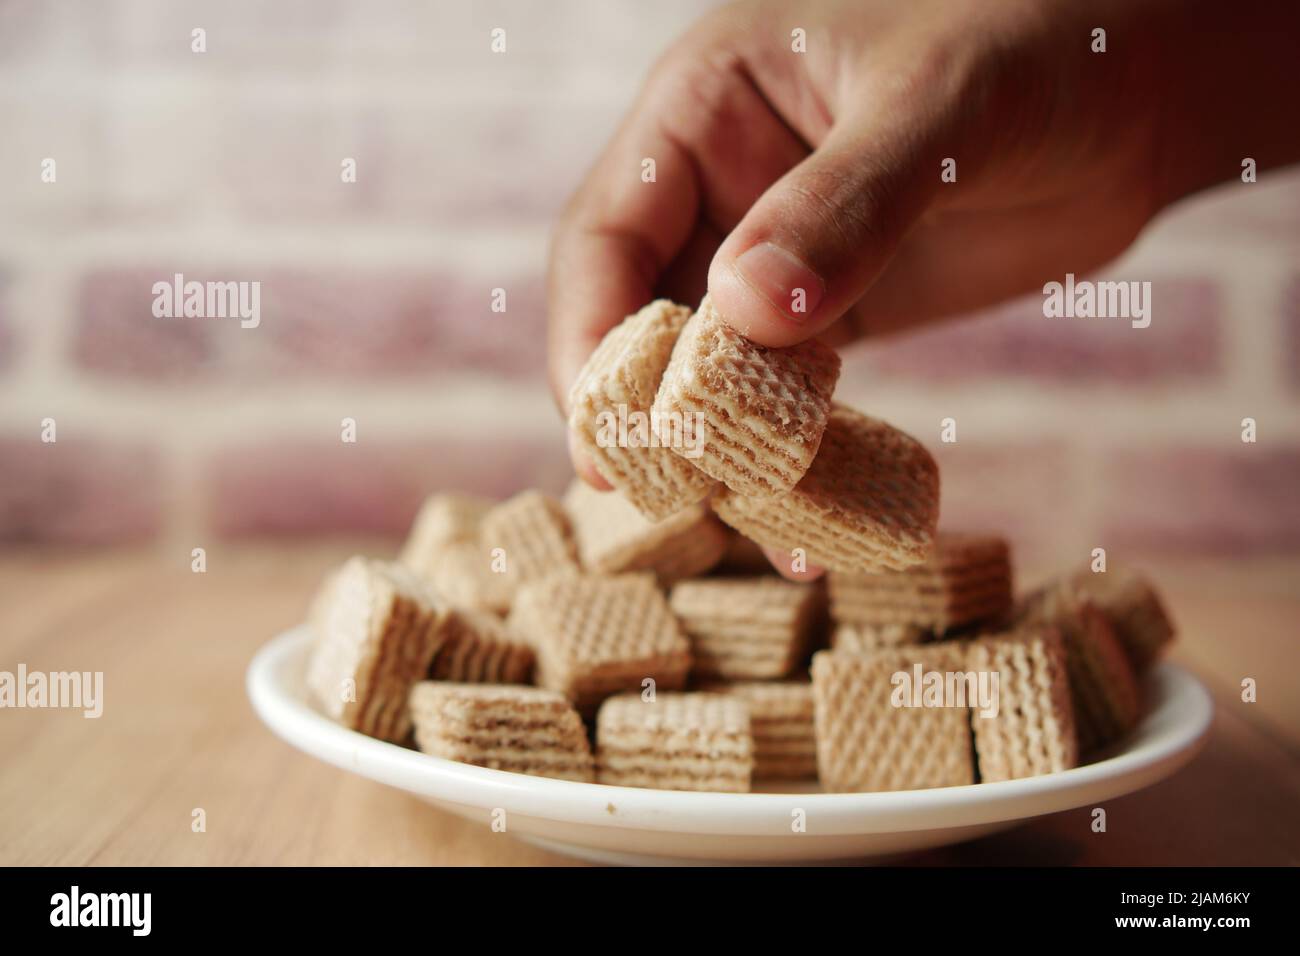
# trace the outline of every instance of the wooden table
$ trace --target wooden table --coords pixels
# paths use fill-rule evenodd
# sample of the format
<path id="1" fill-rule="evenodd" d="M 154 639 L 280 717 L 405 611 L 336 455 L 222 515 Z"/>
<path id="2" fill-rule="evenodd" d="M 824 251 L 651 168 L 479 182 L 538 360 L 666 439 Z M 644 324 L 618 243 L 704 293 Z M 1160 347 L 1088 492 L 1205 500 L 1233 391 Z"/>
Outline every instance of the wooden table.
<path id="1" fill-rule="evenodd" d="M 0 556 L 0 669 L 104 671 L 104 716 L 93 721 L 72 710 L 0 710 L 0 864 L 374 864 L 549 865 L 573 862 L 441 812 L 407 795 L 321 764 L 278 741 L 254 717 L 244 691 L 244 668 L 259 644 L 303 616 L 305 602 L 324 570 L 353 550 L 392 553 L 392 543 L 355 543 L 209 549 L 207 573 L 191 573 L 188 547 L 173 554 L 100 552 L 79 556 L 10 552 Z M 1300 859 L 1300 662 L 1296 630 L 1300 615 L 1300 559 L 1164 564 L 1159 578 L 1183 631 L 1176 657 L 1199 673 L 1213 692 L 1218 715 L 1203 755 L 1174 778 L 1149 790 L 1108 804 L 1108 833 L 1094 834 L 1086 808 L 1041 818 L 1009 833 L 917 856 L 917 864 L 1298 864 Z M 1259 702 L 1241 703 L 1238 684 L 1246 675 L 1258 680 Z M 206 832 L 192 832 L 194 809 L 206 813 Z"/>

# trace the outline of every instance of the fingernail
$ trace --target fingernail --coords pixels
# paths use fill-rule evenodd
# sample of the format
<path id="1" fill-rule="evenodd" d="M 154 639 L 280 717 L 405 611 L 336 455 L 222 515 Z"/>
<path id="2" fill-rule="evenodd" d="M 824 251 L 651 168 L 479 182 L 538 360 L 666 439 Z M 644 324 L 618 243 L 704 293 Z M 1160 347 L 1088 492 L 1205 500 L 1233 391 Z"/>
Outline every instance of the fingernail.
<path id="1" fill-rule="evenodd" d="M 824 284 L 817 274 L 793 254 L 772 243 L 764 242 L 750 248 L 735 260 L 734 268 L 743 280 L 794 322 L 805 322 L 814 311 L 824 295 Z"/>

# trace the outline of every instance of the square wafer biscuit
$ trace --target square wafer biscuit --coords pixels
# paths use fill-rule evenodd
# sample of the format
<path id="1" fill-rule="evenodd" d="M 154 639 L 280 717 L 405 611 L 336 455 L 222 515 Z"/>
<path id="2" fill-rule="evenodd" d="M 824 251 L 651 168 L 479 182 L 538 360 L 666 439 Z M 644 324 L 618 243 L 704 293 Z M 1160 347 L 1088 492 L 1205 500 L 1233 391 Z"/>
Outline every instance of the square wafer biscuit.
<path id="1" fill-rule="evenodd" d="M 1105 572 L 1094 573 L 1089 569 L 1082 569 L 1070 579 L 1074 587 L 1088 597 L 1109 620 L 1126 653 L 1140 674 L 1159 658 L 1175 637 L 1175 628 L 1155 588 L 1145 576 L 1126 568 L 1113 566 Z"/>
<path id="2" fill-rule="evenodd" d="M 748 792 L 753 768 L 753 745 L 747 708 L 741 700 L 727 696 L 698 693 L 660 693 L 650 702 L 637 693 L 614 696 L 604 702 L 597 715 L 597 781 L 603 784 L 677 790 Z"/>
<path id="3" fill-rule="evenodd" d="M 749 711 L 751 731 L 754 743 L 754 780 L 778 780 L 811 779 L 817 777 L 817 762 L 812 685 L 806 681 L 761 681 L 706 684 L 699 689 L 703 692 L 734 696 L 745 703 Z"/>
<path id="4" fill-rule="evenodd" d="M 594 780 L 594 764 L 585 727 L 577 713 L 562 695 L 533 687 L 435 682 L 421 682 L 413 688 L 408 699 L 418 748 L 427 754 L 492 769 L 585 782 Z"/>
<path id="5" fill-rule="evenodd" d="M 999 536 L 941 532 L 936 535 L 934 551 L 926 561 L 906 570 L 863 575 L 832 571 L 827 575 L 831 618 L 838 623 L 871 627 L 910 625 L 940 634 L 979 622 L 1001 618 L 1012 608 L 1012 572 L 1007 542 Z"/>
<path id="6" fill-rule="evenodd" d="M 559 501 L 539 491 L 525 491 L 494 507 L 482 519 L 479 532 L 481 558 L 512 597 L 524 583 L 560 572 L 577 572 L 579 568 L 577 553 L 567 515 Z"/>
<path id="7" fill-rule="evenodd" d="M 1108 619 L 1082 592 L 1072 587 L 1050 587 L 1026 596 L 1017 612 L 1017 623 L 1022 626 L 1044 625 L 1055 628 L 1063 637 L 1080 754 L 1088 754 L 1117 740 L 1135 727 L 1140 717 L 1140 693 L 1136 674 Z"/>
<path id="8" fill-rule="evenodd" d="M 910 700 L 894 676 L 903 673 L 911 681 L 918 664 L 924 672 L 959 673 L 965 670 L 963 649 L 951 643 L 891 648 L 865 653 L 823 651 L 813 656 L 812 674 L 819 775 L 823 789 L 832 792 L 891 791 L 964 785 L 975 783 L 969 706 L 898 706 L 898 702 Z"/>
<path id="9" fill-rule="evenodd" d="M 783 495 L 792 489 L 807 471 L 816 456 L 828 420 L 831 396 L 840 372 L 840 358 L 835 351 L 813 339 L 790 348 L 772 349 L 753 343 L 725 323 L 706 294 L 697 313 L 684 326 L 674 348 L 653 406 L 660 417 L 679 415 L 684 422 L 703 422 L 702 453 L 691 461 L 693 465 L 739 494 L 758 496 Z"/>
<path id="10" fill-rule="evenodd" d="M 389 742 L 401 742 L 410 730 L 406 701 L 411 686 L 425 676 L 438 645 L 441 611 L 438 600 L 408 567 L 355 556 L 329 576 L 313 603 L 311 621 L 316 640 L 307 667 L 306 684 L 326 714 L 348 728 Z"/>
<path id="11" fill-rule="evenodd" d="M 621 691 L 640 690 L 648 678 L 662 691 L 683 687 L 691 663 L 689 645 L 649 572 L 605 577 L 555 576 L 526 584 L 518 594 L 508 621 L 509 628 L 532 644 L 537 657 L 535 679 L 538 685 L 564 693 L 586 715 L 592 714 L 603 699 Z"/>
<path id="12" fill-rule="evenodd" d="M 654 572 L 661 585 L 668 586 L 680 579 L 703 573 L 718 563 L 727 547 L 731 533 L 703 503 L 696 503 L 659 522 L 651 522 L 618 493 L 603 493 L 576 479 L 566 494 L 564 504 L 569 515 L 583 568 L 591 572 L 606 574 L 645 570 Z"/>
<path id="13" fill-rule="evenodd" d="M 691 314 L 689 308 L 664 300 L 656 300 L 622 322 L 607 334 L 578 375 L 570 393 L 569 431 L 575 444 L 587 454 L 596 470 L 651 520 L 661 520 L 705 498 L 714 482 L 687 459 L 675 454 L 666 444 L 685 442 L 686 437 L 681 431 L 664 433 L 651 418 L 655 396 L 679 333 Z"/>
<path id="14" fill-rule="evenodd" d="M 999 705 L 996 717 L 971 716 L 981 782 L 1010 780 L 1065 770 L 1078 765 L 1078 750 L 1064 644 L 1059 632 L 1051 628 L 1037 627 L 987 636 L 971 642 L 967 664 L 974 672 L 998 673 Z"/>
<path id="15" fill-rule="evenodd" d="M 673 587 L 668 603 L 690 641 L 695 676 L 737 680 L 781 678 L 789 674 L 804 655 L 821 605 L 821 588 L 811 584 L 796 583 L 771 575 L 762 577 L 711 578 L 683 581 Z"/>
<path id="16" fill-rule="evenodd" d="M 920 644 L 930 639 L 933 634 L 923 628 L 912 625 L 899 624 L 868 625 L 839 623 L 833 626 L 831 637 L 831 649 L 854 653 L 862 653 L 886 648 Z"/>
<path id="17" fill-rule="evenodd" d="M 428 497 L 422 505 L 398 558 L 399 562 L 427 578 L 432 576 L 432 565 L 440 552 L 448 544 L 476 541 L 480 522 L 493 505 L 490 500 L 474 496 L 451 493 L 438 493 Z"/>
<path id="18" fill-rule="evenodd" d="M 808 472 L 788 495 L 778 498 L 747 497 L 723 488 L 712 499 L 712 507 L 723 521 L 758 543 L 787 552 L 802 548 L 809 563 L 848 573 L 902 570 L 925 561 L 931 553 L 938 514 L 939 480 L 936 462 L 917 441 L 884 423 L 835 404 L 818 454 Z"/>
<path id="19" fill-rule="evenodd" d="M 451 605 L 503 615 L 509 610 L 514 590 L 514 581 L 508 575 L 492 571 L 492 557 L 475 541 L 456 541 L 440 546 L 429 554 L 420 571 L 424 579 L 438 595 Z"/>
<path id="20" fill-rule="evenodd" d="M 535 657 L 531 647 L 510 633 L 501 619 L 487 612 L 452 607 L 444 614 L 440 627 L 441 641 L 428 675 L 432 680 L 465 683 L 527 684 L 531 682 Z"/>

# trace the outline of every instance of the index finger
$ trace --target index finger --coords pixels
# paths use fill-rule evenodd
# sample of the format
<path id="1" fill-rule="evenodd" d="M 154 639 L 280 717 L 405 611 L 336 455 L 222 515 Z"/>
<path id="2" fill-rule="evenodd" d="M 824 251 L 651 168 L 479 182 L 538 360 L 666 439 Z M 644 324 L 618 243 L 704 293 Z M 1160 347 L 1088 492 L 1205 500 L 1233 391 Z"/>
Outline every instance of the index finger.
<path id="1" fill-rule="evenodd" d="M 608 330 L 651 300 L 658 277 L 689 236 L 697 214 L 699 191 L 690 159 L 658 126 L 652 117 L 635 112 L 619 131 L 569 205 L 554 235 L 548 272 L 548 365 L 551 386 L 559 407 L 567 413 L 569 389 L 583 365 Z M 653 161 L 654 181 L 642 181 L 644 160 Z M 672 190 L 667 199 L 657 189 Z"/>
<path id="2" fill-rule="evenodd" d="M 569 387 L 606 331 L 653 299 L 666 268 L 706 231 L 725 236 L 771 184 L 806 157 L 809 148 L 782 120 L 753 81 L 744 51 L 733 48 L 735 32 L 723 25 L 705 23 L 660 62 L 627 118 L 567 208 L 554 236 L 548 278 L 550 381 L 558 403 L 566 412 Z"/>

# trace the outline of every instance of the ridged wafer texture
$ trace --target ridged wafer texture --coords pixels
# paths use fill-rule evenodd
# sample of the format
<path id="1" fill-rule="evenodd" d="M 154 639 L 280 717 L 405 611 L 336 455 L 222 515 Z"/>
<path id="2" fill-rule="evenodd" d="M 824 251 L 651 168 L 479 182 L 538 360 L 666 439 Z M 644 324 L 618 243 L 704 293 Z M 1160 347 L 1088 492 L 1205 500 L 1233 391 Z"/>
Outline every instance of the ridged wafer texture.
<path id="1" fill-rule="evenodd" d="M 690 460 L 693 465 L 739 494 L 760 496 L 783 495 L 795 486 L 814 460 L 828 420 L 831 396 L 840 372 L 840 358 L 834 350 L 814 340 L 783 349 L 768 348 L 749 341 L 725 323 L 706 294 L 699 309 L 681 331 L 654 403 L 659 415 L 680 415 L 684 421 L 704 421 L 702 454 Z"/>
<path id="2" fill-rule="evenodd" d="M 793 582 L 771 575 L 763 577 L 711 578 L 683 581 L 673 587 L 668 603 L 691 644 L 694 674 L 699 677 L 739 680 L 780 678 L 788 675 L 805 654 L 822 598 L 819 586 Z"/>
<path id="3" fill-rule="evenodd" d="M 669 586 L 676 581 L 708 571 L 722 558 L 732 533 L 716 518 L 704 503 L 696 503 L 659 522 L 652 522 L 619 494 L 597 491 L 583 482 L 575 480 L 565 495 L 564 505 L 569 516 L 583 568 L 594 573 L 609 574 L 645 570 L 654 572 L 661 585 Z"/>
<path id="4" fill-rule="evenodd" d="M 426 681 L 413 686 L 408 700 L 418 748 L 427 754 L 498 770 L 587 782 L 594 780 L 594 764 L 586 731 L 579 715 L 561 694 L 532 687 L 438 682 Z"/>
<path id="5" fill-rule="evenodd" d="M 971 718 L 981 782 L 1016 779 L 1070 769 L 1078 764 L 1078 749 L 1064 643 L 1060 633 L 1049 627 L 1033 627 L 987 636 L 970 643 L 967 665 L 973 670 L 999 674 L 999 706 L 997 716 L 985 717 L 973 714 Z"/>
<path id="6" fill-rule="evenodd" d="M 660 521 L 705 498 L 714 482 L 686 458 L 680 457 L 662 443 L 686 440 L 681 430 L 661 432 L 651 428 L 649 419 L 657 390 L 679 334 L 690 315 L 690 308 L 659 299 L 623 321 L 606 335 L 576 378 L 570 392 L 569 430 L 574 441 L 588 456 L 596 470 L 648 518 Z M 625 422 L 626 436 L 614 426 Z"/>
<path id="7" fill-rule="evenodd" d="M 644 700 L 640 694 L 619 695 L 603 702 L 597 717 L 597 776 L 601 784 L 680 790 L 743 792 L 749 791 L 754 758 L 748 711 L 743 701 L 729 696 L 700 693 L 658 693 L 653 701 Z"/>
<path id="8" fill-rule="evenodd" d="M 895 674 L 906 674 L 910 682 L 918 663 L 924 672 L 957 673 L 965 671 L 963 649 L 950 643 L 891 648 L 863 653 L 824 651 L 813 656 L 812 675 L 819 777 L 824 790 L 832 792 L 892 791 L 964 785 L 975 782 L 969 707 L 895 706 L 908 685 L 895 683 Z"/>
<path id="9" fill-rule="evenodd" d="M 316 640 L 308 663 L 306 683 L 323 711 L 347 728 L 390 742 L 401 742 L 410 730 L 406 700 L 412 685 L 424 677 L 438 647 L 441 612 L 437 598 L 408 567 L 356 556 L 329 576 L 312 604 L 311 624 Z"/>
<path id="10" fill-rule="evenodd" d="M 788 681 L 750 681 L 730 683 L 711 683 L 700 686 L 700 692 L 734 696 L 745 703 L 749 711 L 751 732 L 754 743 L 754 780 L 772 780 L 809 779 L 817 777 L 817 758 L 812 685 L 807 681 L 792 680 Z"/>
<path id="11" fill-rule="evenodd" d="M 531 682 L 535 656 L 531 647 L 510 633 L 501 619 L 487 612 L 452 607 L 443 615 L 440 625 L 440 645 L 434 657 L 429 674 L 431 680 L 470 683 L 527 684 Z"/>
<path id="12" fill-rule="evenodd" d="M 541 492 L 527 490 L 492 508 L 482 519 L 479 534 L 479 547 L 490 571 L 513 596 L 524 583 L 560 572 L 577 572 L 579 568 L 577 553 L 567 515 L 559 501 Z M 496 570 L 498 558 L 504 560 L 503 571 Z"/>
<path id="13" fill-rule="evenodd" d="M 818 454 L 808 472 L 788 495 L 778 498 L 747 497 L 723 488 L 710 501 L 721 519 L 755 542 L 787 552 L 802 547 L 810 564 L 848 573 L 902 570 L 925 561 L 932 551 L 938 514 L 939 480 L 936 462 L 917 441 L 884 423 L 835 404 Z"/>
<path id="14" fill-rule="evenodd" d="M 1175 636 L 1174 625 L 1156 589 L 1144 575 L 1123 567 L 1112 566 L 1107 572 L 1094 573 L 1089 569 L 1082 569 L 1070 579 L 1075 587 L 1084 593 L 1109 619 L 1128 657 L 1140 674 L 1162 655 Z"/>
<path id="15" fill-rule="evenodd" d="M 827 576 L 831 618 L 838 623 L 877 628 L 888 625 L 909 625 L 940 633 L 1005 616 L 1012 606 L 1012 573 L 1008 543 L 999 536 L 941 532 L 936 535 L 933 553 L 926 561 L 906 570 L 863 575 L 833 571 Z"/>
<path id="16" fill-rule="evenodd" d="M 1046 588 L 1027 596 L 1018 610 L 1017 623 L 1022 626 L 1051 626 L 1060 633 L 1064 643 L 1080 753 L 1086 755 L 1119 739 L 1138 723 L 1141 709 L 1138 678 L 1108 619 L 1082 590 L 1071 586 Z"/>
<path id="17" fill-rule="evenodd" d="M 479 497 L 450 493 L 438 493 L 428 497 L 422 505 L 398 558 L 399 562 L 426 577 L 433 577 L 434 562 L 444 547 L 454 543 L 476 541 L 481 520 L 493 505 L 492 501 Z"/>
<path id="18" fill-rule="evenodd" d="M 592 714 L 603 699 L 621 691 L 641 690 L 643 680 L 652 679 L 660 691 L 683 687 L 691 662 L 689 646 L 652 574 L 642 573 L 609 576 L 556 576 L 529 583 L 519 591 L 507 624 L 533 647 L 537 658 L 535 680 L 538 685 L 563 693 L 586 715 Z"/>
<path id="19" fill-rule="evenodd" d="M 831 649 L 854 653 L 866 652 L 892 647 L 921 644 L 933 637 L 931 632 L 918 626 L 902 624 L 863 625 L 857 624 L 834 624 L 831 635 Z"/>

